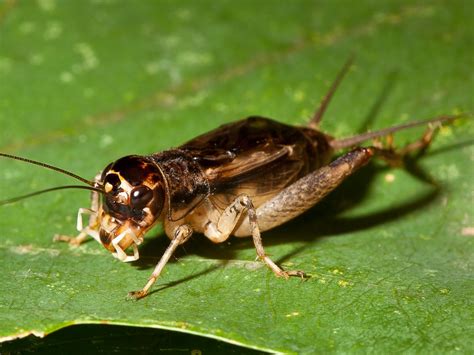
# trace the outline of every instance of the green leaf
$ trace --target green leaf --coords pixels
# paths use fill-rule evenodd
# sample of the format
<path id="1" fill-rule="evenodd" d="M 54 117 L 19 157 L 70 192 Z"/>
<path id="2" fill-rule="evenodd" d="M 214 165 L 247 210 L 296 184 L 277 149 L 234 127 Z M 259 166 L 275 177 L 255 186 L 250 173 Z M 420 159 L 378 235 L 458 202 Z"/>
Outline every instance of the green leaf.
<path id="1" fill-rule="evenodd" d="M 349 136 L 368 127 L 376 129 L 412 120 L 474 110 L 472 1 L 409 1 L 358 1 L 357 6 L 348 1 L 258 1 L 134 2 L 101 0 L 16 2 L 0 1 L 0 150 L 54 164 L 90 178 L 111 161 L 128 154 L 145 154 L 167 149 L 223 123 L 256 114 L 295 124 L 304 124 L 351 52 L 356 54 L 356 64 L 339 89 L 323 121 L 323 130 L 337 137 Z M 305 270 L 312 276 L 308 281 L 278 279 L 256 259 L 251 239 L 234 239 L 217 246 L 198 235 L 180 249 L 148 297 L 138 302 L 126 301 L 126 292 L 142 288 L 169 240 L 158 230 L 148 236 L 141 250 L 142 257 L 138 263 L 125 264 L 113 259 L 103 247 L 92 241 L 78 248 L 52 242 L 54 233 L 74 234 L 76 209 L 89 206 L 87 193 L 73 190 L 44 195 L 0 208 L 0 338 L 5 341 L 33 334 L 42 336 L 72 324 L 112 324 L 165 329 L 200 335 L 255 349 L 276 352 L 472 352 L 473 234 L 473 117 L 443 128 L 419 164 L 439 187 L 422 181 L 405 170 L 389 169 L 378 163 L 364 168 L 314 209 L 285 225 L 262 235 L 268 253 L 283 266 Z M 0 200 L 71 181 L 68 177 L 22 163 L 4 160 L 0 162 Z M 398 133 L 394 141 L 400 146 L 421 136 L 423 128 Z"/>

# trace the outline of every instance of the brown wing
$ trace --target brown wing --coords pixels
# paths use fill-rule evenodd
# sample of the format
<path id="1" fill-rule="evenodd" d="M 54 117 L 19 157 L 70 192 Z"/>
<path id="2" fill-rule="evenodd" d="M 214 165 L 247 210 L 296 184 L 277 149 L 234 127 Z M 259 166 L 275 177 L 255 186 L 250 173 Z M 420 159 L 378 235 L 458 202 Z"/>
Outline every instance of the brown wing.
<path id="1" fill-rule="evenodd" d="M 214 166 L 210 166 L 204 169 L 205 173 L 209 180 L 221 185 L 230 180 L 234 182 L 239 182 L 246 178 L 249 173 L 253 175 L 264 166 L 275 162 L 288 155 L 291 151 L 291 147 L 282 145 L 276 146 L 268 144 L 241 152 L 233 157 L 233 159 Z"/>
<path id="2" fill-rule="evenodd" d="M 211 199 L 219 208 L 224 208 L 238 195 L 244 193 L 251 197 L 256 207 L 316 167 L 318 158 L 317 149 L 317 140 L 309 135 L 307 129 L 290 126 L 269 119 L 258 117 L 251 117 L 244 120 L 222 126 L 217 129 L 191 140 L 179 148 L 190 154 L 203 170 L 209 182 L 211 190 Z"/>
<path id="3" fill-rule="evenodd" d="M 217 206 L 224 208 L 235 199 L 235 197 L 241 194 L 245 194 L 251 197 L 254 205 L 258 207 L 262 203 L 270 198 L 297 179 L 304 168 L 304 162 L 300 159 L 292 159 L 291 155 L 294 154 L 292 147 L 286 146 L 266 147 L 264 146 L 260 149 L 250 150 L 240 154 L 231 162 L 218 167 L 209 168 L 205 170 L 205 175 L 209 177 L 210 182 L 214 192 L 211 197 Z"/>

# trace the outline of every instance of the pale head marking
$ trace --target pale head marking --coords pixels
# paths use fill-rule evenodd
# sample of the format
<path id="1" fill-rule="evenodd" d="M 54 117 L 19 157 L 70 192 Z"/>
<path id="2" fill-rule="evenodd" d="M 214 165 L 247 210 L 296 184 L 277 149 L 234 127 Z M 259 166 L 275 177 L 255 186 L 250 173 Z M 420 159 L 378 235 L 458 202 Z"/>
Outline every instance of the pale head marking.
<path id="1" fill-rule="evenodd" d="M 111 191 L 112 191 L 113 187 L 112 184 L 111 184 L 107 182 L 104 186 L 104 190 L 107 194 L 108 193 Z"/>

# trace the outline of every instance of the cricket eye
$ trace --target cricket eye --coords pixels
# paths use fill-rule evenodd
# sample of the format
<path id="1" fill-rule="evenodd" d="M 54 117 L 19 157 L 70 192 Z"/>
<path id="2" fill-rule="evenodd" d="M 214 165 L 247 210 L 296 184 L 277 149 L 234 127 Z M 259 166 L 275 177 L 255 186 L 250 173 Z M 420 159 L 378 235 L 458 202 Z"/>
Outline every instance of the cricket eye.
<path id="1" fill-rule="evenodd" d="M 153 197 L 153 191 L 147 187 L 145 186 L 141 186 L 132 190 L 131 195 L 130 201 L 133 208 L 140 209 L 144 208 L 151 201 Z"/>

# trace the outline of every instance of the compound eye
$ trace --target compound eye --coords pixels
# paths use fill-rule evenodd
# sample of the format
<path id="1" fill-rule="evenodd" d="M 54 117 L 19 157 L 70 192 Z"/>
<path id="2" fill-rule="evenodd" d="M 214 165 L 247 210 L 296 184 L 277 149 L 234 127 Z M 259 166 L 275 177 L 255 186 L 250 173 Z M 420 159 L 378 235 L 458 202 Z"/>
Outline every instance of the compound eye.
<path id="1" fill-rule="evenodd" d="M 130 201 L 133 208 L 140 209 L 144 208 L 151 201 L 153 197 L 153 191 L 147 187 L 145 186 L 141 186 L 132 190 L 131 195 Z"/>

